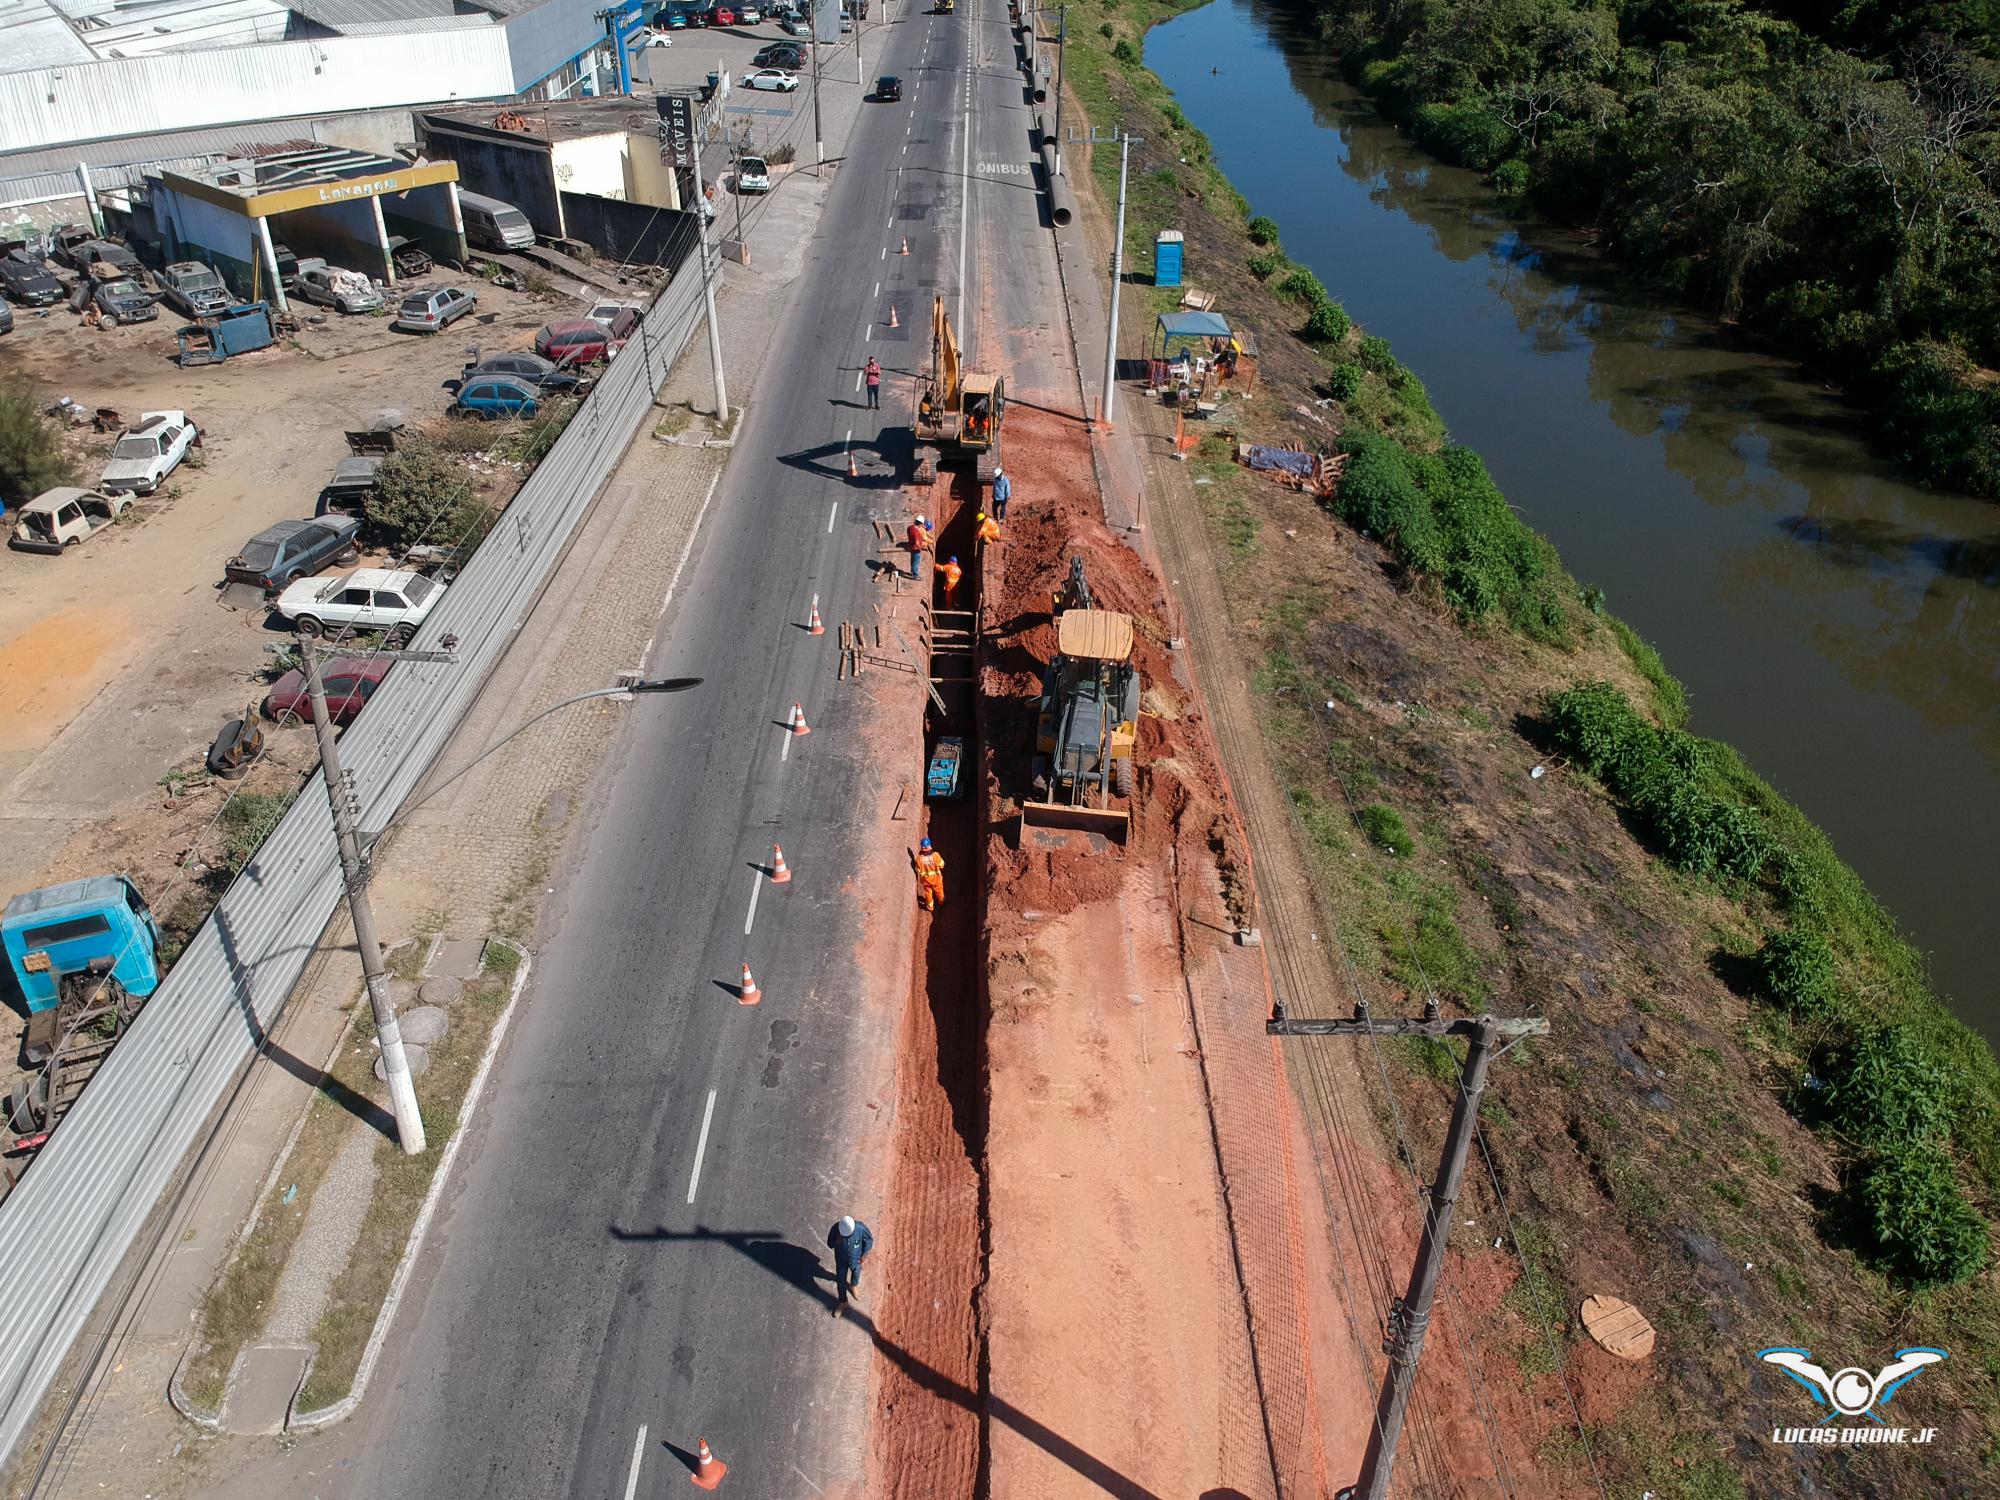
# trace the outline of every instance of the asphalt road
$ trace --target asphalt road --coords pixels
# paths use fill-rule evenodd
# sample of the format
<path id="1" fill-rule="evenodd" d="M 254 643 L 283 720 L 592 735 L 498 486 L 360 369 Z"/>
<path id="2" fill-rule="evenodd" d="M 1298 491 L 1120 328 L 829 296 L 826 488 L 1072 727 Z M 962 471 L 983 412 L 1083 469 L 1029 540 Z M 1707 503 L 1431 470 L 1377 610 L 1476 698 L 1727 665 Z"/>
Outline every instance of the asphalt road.
<path id="1" fill-rule="evenodd" d="M 853 695 L 832 682 L 826 648 L 797 629 L 815 592 L 826 620 L 868 617 L 869 510 L 900 515 L 895 443 L 882 454 L 856 378 L 869 351 L 891 371 L 879 420 L 894 427 L 926 350 L 931 293 L 964 300 L 964 339 L 976 325 L 982 247 L 1045 239 L 1026 175 L 999 171 L 968 194 L 971 167 L 1029 161 L 1022 90 L 1002 0 L 972 0 L 953 18 L 910 14 L 890 27 L 880 68 L 906 79 L 906 100 L 864 110 L 729 463 L 713 495 L 650 666 L 657 675 L 702 674 L 702 690 L 635 706 L 587 851 L 559 894 L 560 913 L 362 1415 L 361 1456 L 322 1479 L 355 1496 L 456 1500 L 467 1495 L 683 1495 L 687 1470 L 674 1454 L 707 1433 L 748 1493 L 788 1495 L 861 1470 L 870 1350 L 857 1325 L 831 1319 L 819 1270 L 826 1227 L 848 1205 L 857 1134 L 874 1124 L 862 1098 L 894 1040 L 856 1017 L 858 909 L 829 871 L 852 872 L 878 771 L 862 753 Z M 801 875 L 791 886 L 752 890 L 775 837 Z M 748 961 L 767 997 L 755 1010 L 738 1006 L 731 987 Z M 797 700 L 815 732 L 794 741 L 777 724 Z M 848 480 L 844 450 L 852 442 L 864 476 Z M 877 326 L 893 298 L 901 328 Z M 1051 298 L 1035 321 L 1061 317 Z"/>

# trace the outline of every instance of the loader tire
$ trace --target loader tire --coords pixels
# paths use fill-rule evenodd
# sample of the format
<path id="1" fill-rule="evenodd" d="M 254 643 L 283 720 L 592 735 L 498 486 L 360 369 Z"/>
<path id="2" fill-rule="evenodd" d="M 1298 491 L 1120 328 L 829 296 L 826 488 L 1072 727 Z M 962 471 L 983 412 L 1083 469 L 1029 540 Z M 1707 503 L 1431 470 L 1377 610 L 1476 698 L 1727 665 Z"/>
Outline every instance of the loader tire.
<path id="1" fill-rule="evenodd" d="M 1113 782 L 1115 791 L 1119 797 L 1128 799 L 1132 797 L 1134 789 L 1134 765 L 1131 758 L 1123 758 L 1115 761 L 1113 767 Z"/>

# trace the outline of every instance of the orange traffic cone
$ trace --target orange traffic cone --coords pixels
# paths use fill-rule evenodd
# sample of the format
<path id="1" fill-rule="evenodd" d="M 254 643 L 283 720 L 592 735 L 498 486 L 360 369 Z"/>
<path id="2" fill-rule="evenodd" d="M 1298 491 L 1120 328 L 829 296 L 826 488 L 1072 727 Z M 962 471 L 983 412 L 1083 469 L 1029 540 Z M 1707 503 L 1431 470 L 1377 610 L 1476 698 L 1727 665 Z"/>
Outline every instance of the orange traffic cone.
<path id="1" fill-rule="evenodd" d="M 900 326 L 897 314 L 893 303 L 890 308 L 889 325 L 890 329 L 896 329 Z"/>
<path id="2" fill-rule="evenodd" d="M 791 731 L 797 736 L 803 736 L 811 732 L 800 704 L 795 702 L 792 712 Z"/>
<path id="3" fill-rule="evenodd" d="M 712 1491 L 718 1488 L 727 1471 L 727 1465 L 715 1457 L 704 1437 L 698 1439 L 697 1460 L 697 1470 L 690 1476 L 693 1484 L 701 1488 Z"/>
<path id="4" fill-rule="evenodd" d="M 908 256 L 910 252 L 906 235 L 901 240 L 901 247 L 899 251 L 899 255 L 904 256 Z"/>
<path id="5" fill-rule="evenodd" d="M 755 981 L 747 962 L 742 967 L 742 979 L 739 989 L 739 1003 L 745 1005 L 756 1005 L 761 998 L 761 992 Z"/>
<path id="6" fill-rule="evenodd" d="M 793 878 L 787 866 L 782 852 L 782 848 L 774 843 L 773 869 L 769 878 L 772 884 L 787 883 Z"/>
<path id="7" fill-rule="evenodd" d="M 847 454 L 847 466 L 849 479 L 858 478 L 858 468 L 854 454 L 850 447 Z"/>
<path id="8" fill-rule="evenodd" d="M 824 635 L 824 626 L 817 607 L 816 596 L 811 607 L 807 631 L 809 635 Z"/>

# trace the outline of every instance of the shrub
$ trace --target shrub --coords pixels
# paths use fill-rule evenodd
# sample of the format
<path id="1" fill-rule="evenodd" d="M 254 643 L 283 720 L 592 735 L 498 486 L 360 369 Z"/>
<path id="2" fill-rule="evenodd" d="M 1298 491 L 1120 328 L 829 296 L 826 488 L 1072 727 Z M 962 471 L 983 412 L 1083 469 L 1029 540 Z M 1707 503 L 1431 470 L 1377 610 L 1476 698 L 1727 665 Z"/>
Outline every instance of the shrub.
<path id="1" fill-rule="evenodd" d="M 1162 107 L 1162 114 L 1171 129 L 1178 131 L 1186 128 L 1188 124 L 1186 117 L 1178 105 L 1170 101 Z"/>
<path id="2" fill-rule="evenodd" d="M 409 438 L 379 467 L 377 496 L 369 504 L 369 523 L 372 534 L 392 550 L 403 550 L 420 543 L 450 546 L 478 526 L 478 514 L 489 510 L 476 493 L 467 470 L 427 438 Z"/>
<path id="3" fill-rule="evenodd" d="M 1261 280 L 1266 280 L 1285 266 L 1286 262 L 1285 257 L 1277 251 L 1267 251 L 1249 257 L 1248 266 L 1254 276 Z"/>
<path id="4" fill-rule="evenodd" d="M 1276 283 L 1274 288 L 1279 295 L 1315 306 L 1330 301 L 1329 295 L 1314 273 L 1303 267 L 1297 267 Z"/>
<path id="5" fill-rule="evenodd" d="M 1351 319 L 1340 304 L 1329 300 L 1314 305 L 1303 330 L 1303 336 L 1310 341 L 1322 343 L 1340 342 L 1346 338 L 1352 327 Z"/>
<path id="6" fill-rule="evenodd" d="M 1957 1079 L 1904 1027 L 1891 1025 L 1865 1032 L 1825 1066 L 1830 1075 L 1820 1106 L 1826 1123 L 1860 1145 L 1884 1151 L 1947 1138 L 1963 1092 Z"/>
<path id="7" fill-rule="evenodd" d="M 1362 368 L 1356 363 L 1349 362 L 1338 365 L 1331 371 L 1327 381 L 1327 392 L 1336 401 L 1344 406 L 1352 403 L 1361 391 L 1363 376 Z"/>
<path id="8" fill-rule="evenodd" d="M 42 414 L 42 401 L 36 391 L 21 384 L 0 392 L 0 489 L 17 504 L 34 498 L 53 487 L 77 483 L 77 468 L 58 428 Z"/>
<path id="9" fill-rule="evenodd" d="M 767 165 L 787 165 L 796 160 L 797 143 L 786 142 L 767 150 L 764 154 Z"/>
<path id="10" fill-rule="evenodd" d="M 1872 1238 L 1874 1256 L 1889 1272 L 1918 1287 L 1953 1285 L 1967 1280 L 1984 1268 L 1988 1248 L 1986 1224 L 1961 1193 L 1951 1161 L 1937 1144 L 1924 1143 L 1897 1148 L 1876 1158 L 1858 1183 L 1857 1197 L 1866 1230 Z"/>
<path id="11" fill-rule="evenodd" d="M 1113 39 L 1116 35 L 1115 30 L 1111 23 L 1107 22 L 1101 24 L 1099 30 L 1102 37 L 1108 40 Z"/>
<path id="12" fill-rule="evenodd" d="M 1502 121 L 1476 106 L 1432 104 L 1418 108 L 1411 121 L 1412 134 L 1426 149 L 1452 163 L 1485 171 L 1497 165 L 1516 144 L 1516 134 Z"/>
<path id="13" fill-rule="evenodd" d="M 1836 1012 L 1840 1005 L 1834 955 L 1826 939 L 1814 930 L 1795 926 L 1768 934 L 1756 958 L 1759 987 L 1765 997 L 1795 1014 L 1809 1018 L 1823 1018 Z"/>
<path id="14" fill-rule="evenodd" d="M 1360 359 L 1365 368 L 1378 373 L 1386 374 L 1398 367 L 1388 340 L 1375 336 L 1363 336 L 1360 347 Z"/>
<path id="15" fill-rule="evenodd" d="M 1371 841 L 1396 857 L 1407 858 L 1414 853 L 1415 844 L 1397 811 L 1384 804 L 1375 803 L 1364 806 L 1356 813 L 1358 822 Z"/>
<path id="16" fill-rule="evenodd" d="M 296 793 L 277 795 L 238 792 L 223 806 L 219 822 L 224 836 L 223 863 L 232 877 L 242 871 L 294 800 Z"/>
<path id="17" fill-rule="evenodd" d="M 1929 483 L 1988 496 L 2000 494 L 2000 392 L 1972 384 L 1965 357 L 1938 344 L 1896 344 L 1876 364 L 1872 373 L 1881 390 L 1877 408 L 1884 439 L 1894 454 Z"/>
<path id="18" fill-rule="evenodd" d="M 1526 196 L 1530 182 L 1530 170 L 1526 162 L 1516 158 L 1503 162 L 1491 171 L 1488 181 L 1500 193 L 1515 197 Z"/>
<path id="19" fill-rule="evenodd" d="M 1280 238 L 1279 229 L 1274 220 L 1265 215 L 1259 215 L 1250 219 L 1247 226 L 1247 233 L 1254 244 L 1261 246 L 1278 246 Z"/>
<path id="20" fill-rule="evenodd" d="M 1119 62 L 1128 66 L 1139 64 L 1142 55 L 1129 39 L 1119 39 L 1112 49 L 1112 56 Z"/>

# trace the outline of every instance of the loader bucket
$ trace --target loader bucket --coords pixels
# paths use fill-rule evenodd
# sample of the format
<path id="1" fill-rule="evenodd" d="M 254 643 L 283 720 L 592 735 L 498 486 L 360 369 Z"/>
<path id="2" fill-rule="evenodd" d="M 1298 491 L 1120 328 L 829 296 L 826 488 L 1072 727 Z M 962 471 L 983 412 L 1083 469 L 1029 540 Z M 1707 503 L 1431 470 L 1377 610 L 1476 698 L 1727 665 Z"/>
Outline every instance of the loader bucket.
<path id="1" fill-rule="evenodd" d="M 1121 808 L 1106 807 L 1102 808 L 1072 803 L 1025 801 L 1022 805 L 1023 826 L 1079 830 L 1104 836 L 1122 844 L 1126 841 L 1130 818 L 1129 812 Z"/>

